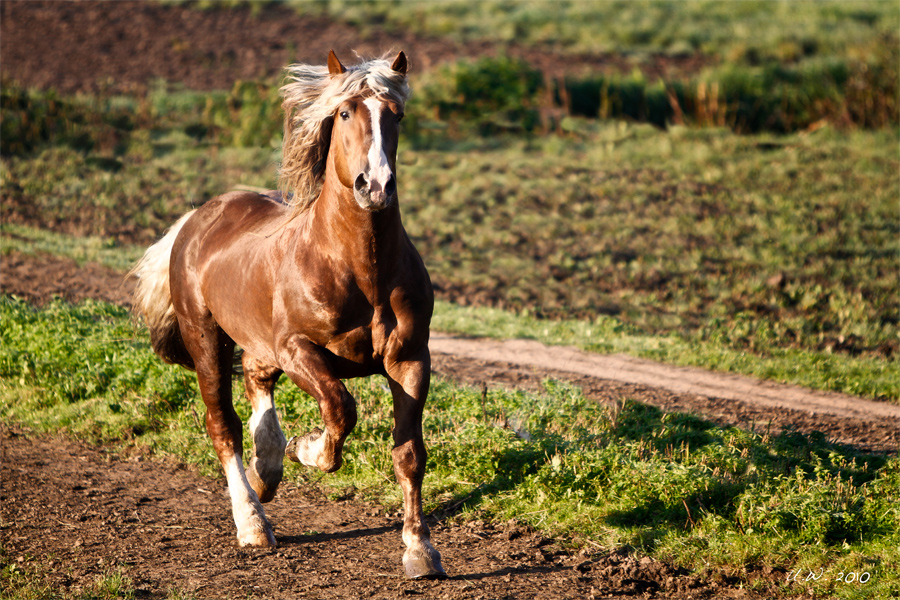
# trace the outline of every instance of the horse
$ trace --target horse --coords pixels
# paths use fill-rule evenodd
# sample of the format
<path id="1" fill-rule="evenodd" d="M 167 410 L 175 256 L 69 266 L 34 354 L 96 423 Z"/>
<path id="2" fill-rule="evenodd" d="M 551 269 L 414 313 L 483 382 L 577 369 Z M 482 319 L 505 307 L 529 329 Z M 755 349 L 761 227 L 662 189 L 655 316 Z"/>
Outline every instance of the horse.
<path id="1" fill-rule="evenodd" d="M 343 444 L 357 422 L 356 402 L 341 380 L 378 374 L 386 377 L 393 400 L 393 467 L 403 494 L 403 567 L 408 578 L 444 579 L 446 575 L 423 514 L 421 488 L 427 463 L 421 420 L 430 383 L 429 335 L 434 293 L 426 267 L 403 227 L 397 196 L 396 165 L 400 121 L 409 96 L 407 56 L 401 51 L 392 62 L 382 57 L 346 68 L 331 50 L 326 66 L 289 65 L 283 88 L 284 138 L 278 190 L 262 193 L 237 191 L 218 196 L 180 218 L 158 242 L 151 246 L 130 273 L 136 281 L 133 310 L 147 324 L 153 349 L 164 361 L 194 370 L 206 410 L 205 425 L 225 474 L 240 546 L 275 547 L 277 542 L 262 505 L 273 498 L 282 479 L 284 458 L 332 473 L 341 467 Z M 323 425 L 287 442 L 274 405 L 274 387 L 282 373 L 317 401 Z M 252 415 L 248 423 L 254 450 L 246 469 L 242 457 L 242 424 L 232 404 L 231 382 L 237 347 Z"/>

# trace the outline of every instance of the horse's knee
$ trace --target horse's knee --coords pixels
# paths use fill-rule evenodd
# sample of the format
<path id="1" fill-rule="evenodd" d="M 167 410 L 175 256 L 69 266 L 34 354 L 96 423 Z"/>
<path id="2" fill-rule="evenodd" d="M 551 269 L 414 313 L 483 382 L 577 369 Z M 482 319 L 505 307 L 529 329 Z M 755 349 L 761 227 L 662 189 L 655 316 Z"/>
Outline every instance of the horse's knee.
<path id="1" fill-rule="evenodd" d="M 320 401 L 320 409 L 326 430 L 334 439 L 342 441 L 350 434 L 357 424 L 358 418 L 356 402 L 355 398 L 341 385 L 330 398 L 325 398 Z"/>
<path id="2" fill-rule="evenodd" d="M 411 439 L 405 443 L 395 446 L 392 450 L 392 456 L 396 476 L 400 481 L 409 480 L 415 483 L 421 483 L 424 477 L 426 467 L 427 455 L 423 443 L 418 440 Z"/>

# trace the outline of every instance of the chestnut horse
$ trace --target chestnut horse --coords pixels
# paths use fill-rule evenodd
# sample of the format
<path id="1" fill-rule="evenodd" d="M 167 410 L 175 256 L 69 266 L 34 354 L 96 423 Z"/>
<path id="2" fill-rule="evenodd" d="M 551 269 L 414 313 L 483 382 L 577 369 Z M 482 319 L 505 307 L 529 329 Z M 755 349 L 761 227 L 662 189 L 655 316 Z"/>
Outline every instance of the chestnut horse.
<path id="1" fill-rule="evenodd" d="M 341 467 L 343 444 L 357 422 L 356 402 L 341 379 L 380 374 L 387 378 L 393 399 L 393 465 L 404 499 L 404 568 L 410 578 L 446 578 L 422 512 L 421 487 L 427 461 L 422 429 L 423 409 L 430 383 L 429 327 L 433 309 L 433 290 L 425 267 L 402 225 L 395 180 L 399 124 L 408 95 L 406 55 L 401 51 L 393 62 L 377 59 L 346 69 L 331 51 L 327 67 L 288 66 L 288 83 L 284 86 L 285 134 L 279 193 L 232 192 L 215 198 L 182 217 L 159 242 L 150 247 L 131 273 L 137 280 L 134 307 L 148 325 L 154 350 L 163 360 L 194 369 L 206 409 L 206 427 L 227 479 L 240 546 L 276 546 L 276 539 L 261 504 L 272 499 L 282 478 L 284 457 L 330 473 Z M 282 372 L 317 401 L 324 426 L 287 443 L 274 406 L 273 389 Z M 248 424 L 253 440 L 253 454 L 245 470 L 242 458 L 242 424 L 232 405 L 231 383 L 235 345 L 241 347 L 245 389 L 253 410 Z"/>

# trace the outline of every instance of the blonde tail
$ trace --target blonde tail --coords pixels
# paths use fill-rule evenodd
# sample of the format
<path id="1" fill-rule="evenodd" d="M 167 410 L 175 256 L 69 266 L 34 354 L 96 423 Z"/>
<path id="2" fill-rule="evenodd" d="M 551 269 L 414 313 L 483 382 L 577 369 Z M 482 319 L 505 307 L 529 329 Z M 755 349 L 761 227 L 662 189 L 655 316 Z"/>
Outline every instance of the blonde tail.
<path id="1" fill-rule="evenodd" d="M 142 317 L 149 330 L 153 349 L 165 362 L 183 365 L 190 369 L 194 368 L 193 360 L 184 345 L 171 297 L 169 275 L 170 258 L 175 239 L 188 219 L 192 216 L 194 211 L 190 211 L 179 219 L 158 242 L 149 247 L 138 263 L 129 272 L 126 278 L 133 278 L 137 280 L 133 298 L 133 311 L 137 317 Z"/>

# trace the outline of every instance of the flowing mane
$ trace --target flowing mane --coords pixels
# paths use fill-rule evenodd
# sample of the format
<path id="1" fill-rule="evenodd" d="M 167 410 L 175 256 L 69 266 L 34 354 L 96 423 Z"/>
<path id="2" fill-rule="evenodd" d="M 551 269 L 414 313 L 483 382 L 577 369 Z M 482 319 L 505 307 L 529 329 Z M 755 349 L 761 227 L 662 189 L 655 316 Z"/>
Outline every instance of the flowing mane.
<path id="1" fill-rule="evenodd" d="M 282 162 L 279 171 L 279 188 L 286 200 L 292 194 L 291 203 L 297 213 L 309 208 L 317 196 L 324 176 L 334 114 L 340 104 L 351 97 L 372 95 L 389 99 L 404 106 L 410 94 L 406 76 L 392 69 L 389 61 L 382 58 L 366 61 L 351 67 L 341 74 L 331 76 L 327 66 L 296 64 L 286 67 L 286 83 L 281 89 L 285 118 Z"/>

